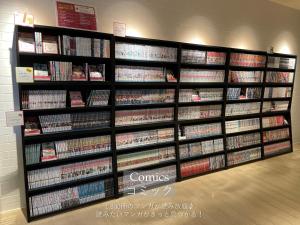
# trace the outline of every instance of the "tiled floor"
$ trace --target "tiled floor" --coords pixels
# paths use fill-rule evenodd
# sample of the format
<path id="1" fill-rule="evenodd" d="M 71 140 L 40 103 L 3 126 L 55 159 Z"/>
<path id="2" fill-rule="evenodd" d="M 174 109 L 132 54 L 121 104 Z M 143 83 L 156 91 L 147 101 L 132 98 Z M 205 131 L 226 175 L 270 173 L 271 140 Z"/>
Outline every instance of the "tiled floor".
<path id="1" fill-rule="evenodd" d="M 198 224 L 209 225 L 300 225 L 300 146 L 296 146 L 293 153 L 220 172 L 180 182 L 172 185 L 176 193 L 168 197 L 150 197 L 134 196 L 126 197 L 110 201 L 58 215 L 53 217 L 32 222 L 31 224 L 40 225 L 94 225 L 98 224 L 113 225 L 148 225 L 152 224 L 163 225 L 194 225 Z M 9 212 L 0 214 L 0 225 L 20 225 L 27 224 L 20 210 L 15 210 Z M 178 207 L 188 206 L 186 210 L 176 208 Z M 159 207 L 167 207 L 170 209 L 159 209 Z M 152 203 L 156 203 L 157 209 Z M 122 210 L 116 208 L 124 207 Z M 152 210 L 146 210 L 152 207 Z"/>

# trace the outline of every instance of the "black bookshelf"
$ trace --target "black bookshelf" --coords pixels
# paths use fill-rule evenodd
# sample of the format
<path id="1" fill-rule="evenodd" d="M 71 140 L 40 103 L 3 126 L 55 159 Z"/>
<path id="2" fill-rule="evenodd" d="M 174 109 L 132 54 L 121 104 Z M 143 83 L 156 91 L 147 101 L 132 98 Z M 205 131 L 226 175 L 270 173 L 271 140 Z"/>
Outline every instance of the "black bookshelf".
<path id="1" fill-rule="evenodd" d="M 264 91 L 266 87 L 292 87 L 291 96 L 292 96 L 295 74 L 291 83 L 266 83 L 267 71 L 286 72 L 291 72 L 295 73 L 296 69 L 268 68 L 268 57 L 285 57 L 297 59 L 296 55 L 272 54 L 262 51 L 255 51 L 212 46 L 208 46 L 152 39 L 129 37 L 116 37 L 111 34 L 37 25 L 33 27 L 15 26 L 15 39 L 17 59 L 17 66 L 31 66 L 35 63 L 46 62 L 53 60 L 62 61 L 68 61 L 76 63 L 105 63 L 107 80 L 103 82 L 87 81 L 35 81 L 31 83 L 18 83 L 20 108 L 22 104 L 22 90 L 36 90 L 43 89 L 56 90 L 60 89 L 67 90 L 81 90 L 102 89 L 110 90 L 110 96 L 109 105 L 104 106 L 73 108 L 45 109 L 23 110 L 25 117 L 52 114 L 87 112 L 97 112 L 106 111 L 110 113 L 110 127 L 98 127 L 89 129 L 73 130 L 33 136 L 24 136 L 24 126 L 21 127 L 22 133 L 23 159 L 26 201 L 27 206 L 26 211 L 27 220 L 29 221 L 69 210 L 74 207 L 67 208 L 37 216 L 30 216 L 30 197 L 36 195 L 91 182 L 106 178 L 113 178 L 113 193 L 106 198 L 92 201 L 96 203 L 122 196 L 118 189 L 118 179 L 125 171 L 118 171 L 117 160 L 118 155 L 122 155 L 154 149 L 174 146 L 176 159 L 137 168 L 147 170 L 159 168 L 170 165 L 176 165 L 177 181 L 182 181 L 190 178 L 215 172 L 286 153 L 287 151 L 271 155 L 267 157 L 264 154 L 264 147 L 273 143 L 279 143 L 283 141 L 291 141 L 289 152 L 293 152 L 292 139 L 291 117 L 290 113 L 292 97 L 282 98 L 264 98 Z M 64 35 L 93 38 L 102 38 L 110 40 L 110 58 L 104 58 L 50 54 L 26 53 L 18 51 L 18 43 L 19 32 L 40 32 L 53 35 Z M 111 135 L 111 151 L 82 155 L 50 161 L 26 165 L 25 145 L 39 143 L 96 136 L 99 135 Z M 27 175 L 28 171 L 95 159 L 100 159 L 106 157 L 112 157 L 112 172 L 107 174 L 75 180 L 35 190 L 29 190 Z M 168 47 L 176 48 L 177 54 L 176 62 L 124 59 L 115 58 L 115 45 L 120 42 L 126 43 Z M 172 71 L 177 82 L 119 82 L 115 80 L 115 70 L 118 65 L 156 67 L 162 67 Z M 175 89 L 175 101 L 170 103 L 119 105 L 115 102 L 116 91 L 124 89 Z M 143 131 L 162 128 L 174 128 L 174 140 L 154 144 L 117 149 L 116 144 L 116 135 L 122 133 Z M 121 126 L 116 126 L 116 112 L 122 110 L 149 109 L 171 107 L 174 111 L 174 119 L 169 121 Z M 224 65 L 195 64 L 182 62 L 182 50 L 193 50 L 217 52 L 221 52 L 226 54 Z M 181 167 L 182 163 L 209 158 L 224 155 L 224 166 L 211 170 L 185 177 L 181 176 Z M 209 101 L 189 102 L 179 102 L 179 94 L 181 89 L 200 89 L 203 88 L 222 88 L 222 99 Z M 210 141 L 216 139 L 223 139 L 223 150 L 180 159 L 180 146 L 205 141 Z M 181 69 L 224 70 L 224 82 L 181 82 Z M 209 105 L 221 105 L 221 116 L 209 118 L 185 120 L 178 119 L 178 111 L 180 107 L 197 106 L 206 106 Z M 182 140 L 179 136 L 180 130 L 179 126 L 208 124 L 211 123 L 221 123 L 221 134 Z M 264 66 L 255 67 L 239 66 L 232 66 L 230 62 L 232 53 L 237 53 L 264 56 L 266 60 Z M 226 146 L 226 138 L 238 135 L 249 134 L 259 132 L 261 143 L 228 150 Z M 229 82 L 229 75 L 231 70 L 238 71 L 263 71 L 263 78 L 261 83 L 235 83 Z M 259 118 L 259 128 L 257 129 L 226 134 L 226 121 L 237 120 Z M 261 158 L 228 166 L 228 153 L 242 152 L 252 148 L 261 148 Z M 257 99 L 237 99 L 233 100 L 227 99 L 228 88 L 249 88 L 261 88 L 261 96 Z M 226 108 L 227 104 L 248 103 L 256 103 L 260 103 L 259 113 L 245 114 L 226 116 Z M 290 137 L 282 140 L 278 140 L 265 143 L 263 137 L 263 132 L 288 127 Z M 287 118 L 288 124 L 276 127 L 264 128 L 262 123 L 263 117 L 283 115 Z M 263 112 L 263 104 L 268 101 L 289 101 L 288 110 L 278 111 Z M 92 202 L 74 206 L 75 209 Z"/>

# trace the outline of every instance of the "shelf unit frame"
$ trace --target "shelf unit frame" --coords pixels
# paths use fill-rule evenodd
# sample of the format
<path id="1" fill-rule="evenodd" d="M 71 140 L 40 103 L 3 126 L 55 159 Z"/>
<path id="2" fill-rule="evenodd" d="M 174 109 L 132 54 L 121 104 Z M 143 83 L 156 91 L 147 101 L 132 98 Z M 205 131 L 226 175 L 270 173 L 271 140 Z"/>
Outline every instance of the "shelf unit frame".
<path id="1" fill-rule="evenodd" d="M 17 25 L 15 29 L 16 66 L 32 66 L 32 62 L 45 62 L 49 60 L 96 63 L 106 63 L 106 74 L 109 74 L 109 81 L 101 82 L 85 81 L 81 82 L 71 81 L 36 81 L 32 83 L 18 83 L 20 109 L 22 105 L 21 99 L 22 90 L 37 89 L 64 89 L 69 90 L 75 88 L 85 90 L 95 88 L 110 89 L 110 102 L 109 106 L 77 108 L 29 110 L 24 110 L 24 116 L 29 116 L 45 114 L 53 114 L 65 112 L 109 111 L 111 116 L 111 123 L 109 128 L 99 128 L 37 135 L 24 137 L 24 126 L 21 127 L 22 141 L 22 149 L 26 203 L 26 216 L 28 221 L 74 209 L 70 208 L 37 216 L 30 216 L 29 203 L 29 196 L 50 191 L 51 187 L 41 188 L 37 191 L 28 189 L 27 174 L 29 170 L 49 167 L 74 162 L 112 156 L 112 173 L 70 182 L 57 185 L 59 189 L 65 187 L 73 186 L 103 177 L 112 177 L 114 186 L 113 195 L 106 200 L 122 196 L 118 191 L 118 177 L 123 173 L 117 169 L 117 155 L 149 150 L 159 147 L 174 146 L 177 159 L 141 168 L 150 169 L 157 168 L 168 165 L 176 165 L 177 181 L 182 181 L 194 177 L 235 167 L 240 165 L 228 166 L 227 154 L 231 152 L 239 152 L 254 147 L 261 147 L 261 158 L 240 164 L 241 165 L 269 158 L 264 156 L 263 132 L 267 129 L 262 127 L 262 117 L 273 115 L 287 115 L 289 124 L 284 126 L 289 128 L 291 147 L 290 152 L 293 151 L 292 141 L 291 108 L 292 97 L 288 98 L 289 106 L 287 111 L 279 112 L 262 112 L 265 87 L 292 87 L 292 95 L 293 93 L 296 67 L 294 70 L 272 69 L 267 67 L 268 56 L 288 57 L 297 59 L 297 55 L 289 55 L 276 53 L 272 54 L 262 51 L 255 51 L 222 47 L 201 45 L 162 40 L 132 37 L 116 37 L 112 34 L 38 25 L 31 27 L 25 27 Z M 36 31 L 53 35 L 65 35 L 95 38 L 104 38 L 110 40 L 110 58 L 102 58 L 30 53 L 22 53 L 18 51 L 18 32 L 34 32 Z M 40 163 L 33 165 L 26 165 L 25 145 L 35 143 L 95 136 L 105 134 L 111 134 L 111 151 L 88 155 L 78 156 L 66 159 Z M 132 43 L 137 44 L 172 47 L 177 48 L 177 62 L 166 62 L 118 59 L 115 58 L 115 46 L 116 42 Z M 171 68 L 178 81 L 174 83 L 161 83 L 151 82 L 147 83 L 131 82 L 115 82 L 115 69 L 117 65 L 157 66 Z M 116 90 L 132 88 L 175 89 L 175 102 L 163 104 L 122 106 L 116 105 L 115 98 Z M 260 133 L 262 143 L 231 150 L 226 149 L 226 138 L 236 134 L 226 134 L 225 122 L 229 120 L 252 118 L 260 118 L 260 129 L 252 131 Z M 166 122 L 119 127 L 115 126 L 115 111 L 125 109 L 142 109 L 147 108 L 173 107 L 175 120 Z M 120 133 L 154 129 L 168 127 L 174 128 L 174 141 L 146 146 L 140 146 L 129 148 L 123 152 L 116 149 L 116 134 Z M 194 160 L 200 159 L 223 154 L 225 158 L 225 167 L 189 177 L 181 177 L 181 163 Z M 180 72 L 182 68 L 212 69 L 225 70 L 225 78 L 223 83 L 180 83 Z M 181 62 L 181 53 L 183 49 L 225 52 L 226 56 L 225 65 L 195 65 Z M 221 123 L 222 135 L 185 140 L 179 140 L 179 124 L 203 124 L 217 121 Z M 179 121 L 178 116 L 178 108 L 185 106 L 207 105 L 218 104 L 222 105 L 221 117 L 186 121 Z M 223 88 L 223 99 L 218 101 L 196 102 L 183 103 L 179 101 L 179 92 L 181 88 Z M 199 155 L 188 158 L 180 158 L 179 145 L 184 144 L 216 139 L 223 138 L 223 151 L 203 155 Z M 266 56 L 266 63 L 264 67 L 248 67 L 230 66 L 230 53 L 242 53 Z M 263 83 L 247 83 L 233 84 L 228 82 L 229 70 L 254 71 L 264 71 Z M 260 112 L 256 114 L 233 116 L 227 117 L 225 113 L 226 105 L 230 103 L 242 103 L 244 102 L 261 102 Z M 262 87 L 261 99 L 227 100 L 227 90 L 231 87 Z M 271 70 L 280 71 L 294 72 L 293 84 L 266 83 L 266 73 Z M 104 201 L 107 199 L 101 199 L 73 207 L 76 208 Z M 253 132 L 245 131 L 240 134 Z"/>

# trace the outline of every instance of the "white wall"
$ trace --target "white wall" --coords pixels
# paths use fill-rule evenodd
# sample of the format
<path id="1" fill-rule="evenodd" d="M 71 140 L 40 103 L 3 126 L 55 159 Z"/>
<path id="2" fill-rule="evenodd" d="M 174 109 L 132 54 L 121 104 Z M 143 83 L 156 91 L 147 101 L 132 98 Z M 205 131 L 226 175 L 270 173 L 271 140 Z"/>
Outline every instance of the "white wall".
<path id="1" fill-rule="evenodd" d="M 135 35 L 150 38 L 164 39 L 187 42 L 196 42 L 204 44 L 261 50 L 267 50 L 270 46 L 274 46 L 276 51 L 300 55 L 300 31 L 299 27 L 300 11 L 295 10 L 278 5 L 265 0 L 184 0 L 91 0 L 87 1 L 81 0 L 76 3 L 89 4 L 96 7 L 98 18 L 98 31 L 111 33 L 113 20 L 127 23 L 127 35 Z M 52 25 L 56 24 L 54 9 L 55 4 L 54 0 L 0 0 L 0 64 L 1 68 L 0 77 L 0 196 L 0 212 L 24 206 L 23 201 L 23 189 L 22 166 L 18 167 L 21 163 L 22 159 L 16 143 L 19 142 L 18 133 L 14 129 L 5 127 L 5 111 L 17 109 L 15 88 L 12 87 L 12 75 L 11 68 L 14 64 L 10 52 L 12 44 L 14 27 L 13 22 L 13 15 L 14 11 L 33 13 L 37 24 Z M 300 79 L 296 78 L 294 97 L 294 103 L 292 108 L 294 142 L 300 142 L 300 129 L 298 129 L 300 122 L 296 120 L 296 115 L 300 115 L 300 106 L 295 103 L 300 100 Z"/>

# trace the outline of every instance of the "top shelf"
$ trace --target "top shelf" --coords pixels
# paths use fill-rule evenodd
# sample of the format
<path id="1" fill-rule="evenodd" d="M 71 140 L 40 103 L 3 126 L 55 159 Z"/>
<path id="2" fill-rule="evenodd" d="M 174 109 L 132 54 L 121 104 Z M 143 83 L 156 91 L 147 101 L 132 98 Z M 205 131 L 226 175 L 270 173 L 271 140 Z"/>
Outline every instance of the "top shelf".
<path id="1" fill-rule="evenodd" d="M 22 59 L 23 57 L 27 59 L 30 57 L 35 59 L 39 59 L 56 60 L 60 60 L 67 61 L 67 60 L 71 61 L 75 60 L 86 61 L 92 61 L 90 60 L 97 61 L 107 63 L 107 62 L 111 62 L 113 60 L 110 58 L 105 58 L 86 56 L 79 56 L 67 55 L 55 54 L 39 53 L 21 52 L 19 52 L 19 55 Z"/>

